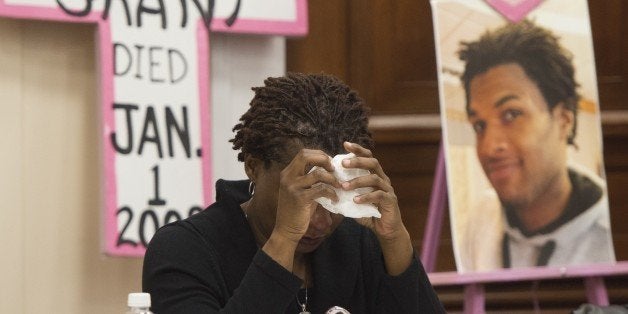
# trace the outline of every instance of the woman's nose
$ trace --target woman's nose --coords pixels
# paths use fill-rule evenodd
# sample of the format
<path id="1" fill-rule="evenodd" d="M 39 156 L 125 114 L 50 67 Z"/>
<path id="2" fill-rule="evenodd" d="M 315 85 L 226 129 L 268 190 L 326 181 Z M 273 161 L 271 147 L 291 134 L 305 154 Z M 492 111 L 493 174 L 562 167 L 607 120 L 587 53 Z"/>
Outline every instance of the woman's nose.
<path id="1" fill-rule="evenodd" d="M 332 223 L 331 213 L 324 208 L 320 205 L 318 205 L 311 218 L 310 223 L 315 229 L 319 231 L 323 231 L 330 227 Z"/>

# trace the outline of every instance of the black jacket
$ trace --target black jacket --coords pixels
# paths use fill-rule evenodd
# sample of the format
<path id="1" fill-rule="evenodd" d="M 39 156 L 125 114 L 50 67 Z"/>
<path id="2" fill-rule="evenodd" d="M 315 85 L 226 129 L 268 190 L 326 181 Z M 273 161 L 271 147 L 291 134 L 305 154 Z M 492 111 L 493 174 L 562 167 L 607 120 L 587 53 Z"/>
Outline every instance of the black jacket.
<path id="1" fill-rule="evenodd" d="M 153 311 L 158 314 L 178 313 L 300 313 L 296 300 L 302 283 L 300 279 L 278 264 L 257 247 L 252 232 L 239 205 L 249 198 L 247 191 L 248 181 L 231 182 L 219 180 L 217 184 L 217 202 L 202 212 L 187 219 L 164 226 L 152 238 L 145 256 L 143 275 L 143 290 L 151 294 Z M 313 287 L 308 289 L 308 310 L 313 313 L 323 313 L 334 305 L 342 306 L 354 314 L 361 313 L 440 313 L 444 311 L 418 259 L 401 275 L 393 277 L 386 273 L 381 251 L 374 234 L 351 219 L 345 219 L 336 230 L 312 255 Z"/>

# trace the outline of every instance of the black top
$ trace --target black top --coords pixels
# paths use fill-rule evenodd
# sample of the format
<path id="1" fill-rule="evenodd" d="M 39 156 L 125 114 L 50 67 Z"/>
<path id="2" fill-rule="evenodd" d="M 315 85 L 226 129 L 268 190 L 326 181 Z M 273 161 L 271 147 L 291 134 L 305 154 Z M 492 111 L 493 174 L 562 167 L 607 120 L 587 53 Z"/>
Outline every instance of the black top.
<path id="1" fill-rule="evenodd" d="M 519 229 L 524 236 L 531 237 L 541 234 L 548 234 L 555 231 L 590 208 L 602 198 L 603 194 L 602 188 L 595 183 L 589 178 L 571 169 L 568 169 L 569 180 L 572 186 L 572 190 L 565 208 L 559 217 L 540 229 L 534 232 L 528 231 L 512 209 L 505 208 L 506 217 L 509 225 Z M 549 240 L 540 248 L 538 257 L 536 262 L 536 266 L 547 266 L 556 248 L 556 242 L 553 240 Z M 510 245 L 510 238 L 506 232 L 502 241 L 502 264 L 504 268 L 511 268 Z"/>
<path id="2" fill-rule="evenodd" d="M 569 178 L 572 188 L 567 204 L 559 217 L 544 227 L 534 232 L 529 232 L 524 226 L 512 209 L 505 208 L 506 217 L 509 225 L 519 229 L 525 237 L 531 237 L 538 234 L 548 234 L 555 231 L 571 220 L 583 213 L 600 200 L 603 195 L 602 188 L 595 183 L 589 178 L 571 169 L 568 169 Z"/>
<path id="3" fill-rule="evenodd" d="M 280 265 L 258 248 L 240 205 L 250 197 L 247 192 L 248 181 L 230 181 L 218 180 L 216 187 L 217 202 L 203 211 L 187 219 L 169 224 L 159 229 L 151 241 L 145 256 L 143 274 L 143 290 L 151 294 L 153 311 L 158 314 L 177 313 L 299 313 L 301 309 L 296 302 L 302 281 Z M 352 219 L 344 219 L 334 233 L 311 255 L 313 286 L 308 289 L 308 310 L 313 313 L 323 313 L 335 304 L 355 313 L 445 313 L 435 293 L 421 264 L 416 257 L 409 268 L 399 276 L 391 276 L 386 273 L 382 253 L 374 234 L 368 229 L 358 224 Z"/>

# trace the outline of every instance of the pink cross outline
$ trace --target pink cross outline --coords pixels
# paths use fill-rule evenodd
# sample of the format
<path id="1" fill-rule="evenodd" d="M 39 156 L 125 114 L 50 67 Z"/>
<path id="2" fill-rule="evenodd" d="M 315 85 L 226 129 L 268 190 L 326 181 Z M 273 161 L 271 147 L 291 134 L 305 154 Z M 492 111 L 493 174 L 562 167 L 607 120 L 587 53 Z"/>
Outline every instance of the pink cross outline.
<path id="1" fill-rule="evenodd" d="M 104 215 L 105 229 L 104 251 L 108 254 L 124 256 L 143 256 L 145 248 L 140 245 L 134 247 L 130 245 L 117 246 L 118 231 L 117 216 L 117 193 L 115 163 L 115 151 L 110 141 L 110 135 L 115 129 L 115 121 L 113 111 L 110 107 L 114 99 L 113 53 L 112 48 L 111 26 L 108 20 L 101 19 L 101 12 L 95 11 L 84 17 L 75 17 L 67 14 L 58 8 L 23 5 L 7 5 L 4 0 L 0 0 L 0 17 L 4 17 L 20 19 L 32 19 L 76 23 L 97 24 L 97 32 L 99 69 L 99 90 L 101 99 L 101 112 L 103 120 L 102 131 L 104 161 L 103 170 L 104 178 L 105 211 Z M 213 200 L 213 196 L 211 160 L 211 136 L 209 99 L 210 95 L 209 86 L 209 36 L 203 22 L 200 18 L 197 24 L 197 45 L 199 97 L 201 134 L 203 196 L 204 204 L 210 204 Z M 273 34 L 291 36 L 306 35 L 308 30 L 307 9 L 307 0 L 295 0 L 297 5 L 297 19 L 293 21 L 253 20 L 239 19 L 230 27 L 226 26 L 224 18 L 216 18 L 212 20 L 211 29 L 215 31 L 226 32 L 264 34 Z"/>
<path id="2" fill-rule="evenodd" d="M 114 89 L 113 58 L 111 28 L 109 20 L 102 20 L 99 12 L 93 11 L 87 16 L 78 18 L 68 15 L 59 8 L 53 8 L 33 6 L 10 6 L 5 4 L 4 0 L 0 0 L 0 17 L 23 19 L 33 19 L 76 23 L 97 24 L 98 60 L 100 102 L 102 119 L 102 134 L 104 161 L 103 165 L 105 206 L 104 216 L 105 228 L 104 253 L 121 256 L 143 256 L 145 248 L 140 245 L 134 247 L 129 245 L 117 246 L 118 231 L 117 216 L 117 193 L 115 165 L 115 151 L 110 141 L 110 135 L 115 129 L 115 122 L 113 110 L 111 106 L 114 100 Z M 201 19 L 197 24 L 197 46 L 200 119 L 201 133 L 203 196 L 204 204 L 210 204 L 213 196 L 211 184 L 212 175 L 211 162 L 211 133 L 209 110 L 209 43 L 207 31 Z"/>
<path id="3" fill-rule="evenodd" d="M 486 0 L 486 2 L 505 17 L 512 22 L 517 22 L 521 20 L 526 17 L 528 13 L 538 6 L 543 0 L 521 0 L 516 4 L 514 5 L 504 0 Z"/>

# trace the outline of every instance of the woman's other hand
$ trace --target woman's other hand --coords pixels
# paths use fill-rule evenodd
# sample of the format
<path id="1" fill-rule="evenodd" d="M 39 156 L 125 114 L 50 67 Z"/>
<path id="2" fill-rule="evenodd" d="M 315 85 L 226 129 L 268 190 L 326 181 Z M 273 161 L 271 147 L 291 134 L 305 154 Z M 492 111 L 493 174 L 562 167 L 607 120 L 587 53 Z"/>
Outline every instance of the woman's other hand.
<path id="1" fill-rule="evenodd" d="M 307 232 L 312 218 L 319 205 L 314 199 L 325 197 L 335 201 L 339 199 L 331 187 L 340 188 L 340 184 L 332 173 L 334 169 L 329 156 L 321 150 L 301 149 L 292 160 L 280 173 L 275 224 L 271 234 L 263 249 L 266 253 L 291 272 L 294 265 L 294 256 L 299 242 Z M 315 166 L 319 166 L 317 170 L 309 171 Z"/>
<path id="2" fill-rule="evenodd" d="M 345 142 L 344 145 L 348 152 L 354 153 L 357 157 L 344 159 L 342 162 L 343 167 L 348 168 L 358 168 L 367 170 L 372 174 L 363 176 L 341 183 L 343 190 L 353 190 L 358 188 L 369 187 L 374 188 L 371 192 L 354 197 L 354 202 L 358 204 L 366 204 L 370 203 L 375 205 L 381 213 L 381 218 L 369 217 L 355 219 L 361 224 L 373 230 L 377 236 L 383 239 L 392 239 L 397 237 L 399 233 L 405 231 L 400 212 L 396 195 L 389 179 L 384 172 L 378 160 L 374 158 L 371 151 L 357 144 Z"/>
<path id="3" fill-rule="evenodd" d="M 413 253 L 410 237 L 402 221 L 397 199 L 389 178 L 384 172 L 378 160 L 374 158 L 371 151 L 357 144 L 345 142 L 344 147 L 349 152 L 354 153 L 357 157 L 344 159 L 341 164 L 346 168 L 357 168 L 369 170 L 371 174 L 363 176 L 341 183 L 343 190 L 352 190 L 365 187 L 371 187 L 374 191 L 354 197 L 354 202 L 360 204 L 370 203 L 375 205 L 381 213 L 381 218 L 370 217 L 356 218 L 357 222 L 374 231 L 382 247 L 388 273 L 392 275 L 397 275 L 404 271 L 410 264 Z"/>
<path id="4" fill-rule="evenodd" d="M 280 178 L 276 223 L 274 232 L 279 232 L 288 239 L 298 242 L 308 229 L 311 217 L 319 204 L 314 199 L 325 197 L 335 201 L 339 200 L 332 186 L 340 189 L 340 185 L 332 173 L 334 169 L 329 156 L 321 150 L 301 149 L 288 165 L 281 171 Z M 320 168 L 310 172 L 315 165 Z"/>

